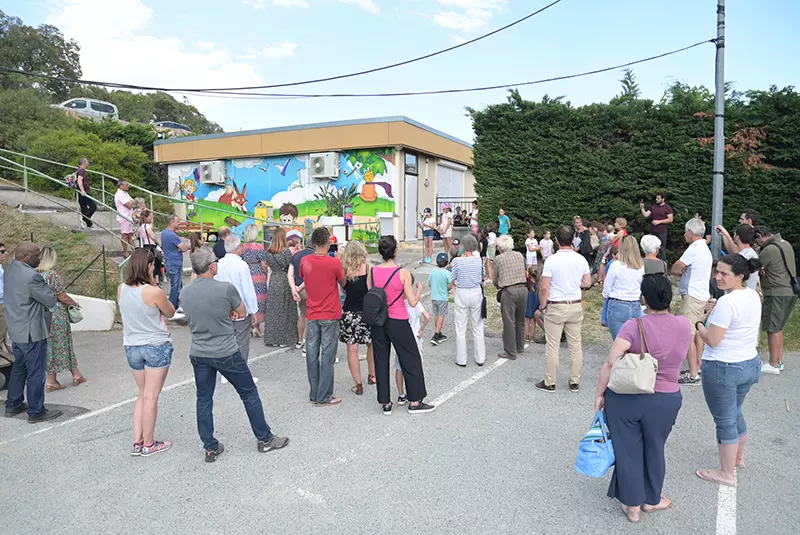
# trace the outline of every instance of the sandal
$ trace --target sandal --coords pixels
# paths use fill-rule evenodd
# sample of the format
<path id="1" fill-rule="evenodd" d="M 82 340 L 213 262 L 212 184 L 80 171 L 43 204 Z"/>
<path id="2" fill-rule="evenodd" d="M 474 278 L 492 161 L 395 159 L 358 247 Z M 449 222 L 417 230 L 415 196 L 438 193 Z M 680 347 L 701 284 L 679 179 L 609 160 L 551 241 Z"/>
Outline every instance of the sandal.
<path id="1" fill-rule="evenodd" d="M 634 517 L 629 510 L 627 506 L 623 505 L 622 509 L 630 523 L 640 523 L 644 517 L 640 508 L 638 517 Z"/>
<path id="2" fill-rule="evenodd" d="M 60 383 L 56 382 L 56 385 L 46 384 L 46 393 L 50 393 L 57 390 L 61 390 L 66 388 L 65 385 L 60 384 Z"/>
<path id="3" fill-rule="evenodd" d="M 735 487 L 735 483 L 729 483 L 717 478 L 712 475 L 710 470 L 697 470 L 696 473 L 697 477 L 706 481 L 716 484 L 731 487 Z"/>
<path id="4" fill-rule="evenodd" d="M 77 379 L 73 378 L 73 386 L 76 387 L 83 383 L 85 383 L 87 380 L 85 376 L 81 376 L 81 377 Z"/>
<path id="5" fill-rule="evenodd" d="M 354 394 L 359 395 L 363 395 L 363 384 L 358 382 L 355 386 L 351 387 L 351 390 Z"/>
<path id="6" fill-rule="evenodd" d="M 313 406 L 318 407 L 323 407 L 334 406 L 339 404 L 343 401 L 341 400 L 343 399 L 335 397 L 331 397 L 329 401 L 326 403 L 317 403 Z"/>
<path id="7" fill-rule="evenodd" d="M 662 505 L 651 506 L 646 504 L 641 506 L 644 513 L 651 513 L 671 509 L 673 506 L 673 501 L 667 498 L 662 496 L 661 498 L 662 502 L 665 501 L 667 502 L 667 505 L 662 506 Z"/>
<path id="8" fill-rule="evenodd" d="M 374 375 L 368 375 L 368 384 L 371 385 L 375 385 L 376 383 L 376 376 Z"/>

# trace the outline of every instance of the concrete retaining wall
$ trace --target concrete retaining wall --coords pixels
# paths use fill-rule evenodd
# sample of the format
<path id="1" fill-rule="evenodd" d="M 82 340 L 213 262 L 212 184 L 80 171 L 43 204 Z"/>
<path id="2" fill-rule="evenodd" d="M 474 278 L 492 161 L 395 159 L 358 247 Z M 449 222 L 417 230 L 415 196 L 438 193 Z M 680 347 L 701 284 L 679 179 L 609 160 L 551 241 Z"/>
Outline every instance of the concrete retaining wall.
<path id="1" fill-rule="evenodd" d="M 108 331 L 112 329 L 115 320 L 116 306 L 115 302 L 94 298 L 76 295 L 71 295 L 81 306 L 81 311 L 83 315 L 83 321 L 71 325 L 73 331 Z"/>

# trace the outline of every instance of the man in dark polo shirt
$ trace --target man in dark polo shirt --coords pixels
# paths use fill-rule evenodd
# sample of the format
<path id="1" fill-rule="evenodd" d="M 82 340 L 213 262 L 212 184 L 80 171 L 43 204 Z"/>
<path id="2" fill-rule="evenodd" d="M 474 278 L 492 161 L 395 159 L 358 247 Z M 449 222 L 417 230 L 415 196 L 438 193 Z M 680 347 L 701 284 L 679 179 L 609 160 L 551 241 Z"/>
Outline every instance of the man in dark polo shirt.
<path id="1" fill-rule="evenodd" d="M 82 157 L 79 161 L 79 167 L 75 173 L 77 177 L 78 199 L 80 210 L 82 214 L 81 225 L 85 228 L 92 228 L 93 224 L 92 217 L 97 210 L 97 203 L 90 197 L 91 191 L 91 184 L 86 170 L 89 164 L 88 159 Z"/>
<path id="2" fill-rule="evenodd" d="M 668 232 L 668 225 L 673 222 L 673 208 L 665 202 L 665 196 L 661 193 L 656 193 L 655 203 L 649 210 L 645 210 L 644 205 L 644 200 L 640 201 L 640 207 L 642 214 L 645 218 L 652 218 L 652 234 L 656 235 L 661 241 L 660 258 L 666 261 L 666 251 Z"/>
<path id="3" fill-rule="evenodd" d="M 762 366 L 762 373 L 779 375 L 783 368 L 782 355 L 784 348 L 784 327 L 798 301 L 798 297 L 793 291 L 791 278 L 797 276 L 795 257 L 791 245 L 778 234 L 774 234 L 768 227 L 759 224 L 755 231 L 755 243 L 760 246 L 759 260 L 761 264 L 761 274 L 760 279 L 763 295 L 761 327 L 766 331 L 769 351 L 769 361 Z"/>

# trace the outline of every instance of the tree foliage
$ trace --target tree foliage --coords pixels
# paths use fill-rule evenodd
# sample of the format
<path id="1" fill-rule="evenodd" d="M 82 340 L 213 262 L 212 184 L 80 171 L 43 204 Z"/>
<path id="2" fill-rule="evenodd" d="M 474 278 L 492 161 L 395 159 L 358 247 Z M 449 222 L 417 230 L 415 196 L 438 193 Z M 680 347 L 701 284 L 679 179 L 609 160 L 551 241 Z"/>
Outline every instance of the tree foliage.
<path id="1" fill-rule="evenodd" d="M 7 15 L 0 10 L 0 65 L 21 70 L 72 79 L 80 78 L 81 72 L 79 57 L 79 45 L 73 40 L 66 40 L 56 27 L 49 25 L 41 25 L 36 28 L 24 25 L 21 19 Z M 43 80 L 21 75 L 3 73 L 0 77 L 0 87 L 7 89 L 20 89 L 34 87 L 40 87 L 54 98 L 59 99 L 66 97 L 71 87 L 71 83 L 54 80 Z"/>
<path id="2" fill-rule="evenodd" d="M 481 202 L 481 216 L 485 223 L 502 207 L 511 215 L 517 240 L 531 227 L 553 230 L 576 215 L 603 222 L 626 216 L 630 230 L 641 234 L 651 227 L 637 209 L 640 198 L 650 205 L 657 191 L 664 191 L 675 212 L 675 222 L 671 226 L 669 249 L 675 254 L 683 249 L 681 228 L 697 211 L 711 216 L 714 115 L 714 96 L 707 88 L 673 84 L 660 103 L 636 98 L 615 99 L 610 103 L 573 107 L 562 99 L 543 98 L 542 102 L 525 101 L 513 90 L 506 103 L 491 105 L 480 111 L 470 110 L 476 136 L 474 151 L 476 186 Z M 726 151 L 724 224 L 733 229 L 740 213 L 753 208 L 761 213 L 763 221 L 795 243 L 800 239 L 800 97 L 793 88 L 773 89 L 732 94 L 726 108 Z"/>

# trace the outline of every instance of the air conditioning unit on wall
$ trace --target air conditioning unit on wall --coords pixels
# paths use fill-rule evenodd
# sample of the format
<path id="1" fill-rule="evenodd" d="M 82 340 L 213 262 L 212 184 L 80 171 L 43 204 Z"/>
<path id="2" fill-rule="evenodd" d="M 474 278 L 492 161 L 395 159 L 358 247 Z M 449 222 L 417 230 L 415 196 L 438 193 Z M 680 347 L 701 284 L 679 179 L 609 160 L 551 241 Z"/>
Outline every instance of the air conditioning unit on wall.
<path id="1" fill-rule="evenodd" d="M 225 184 L 226 180 L 226 165 L 224 161 L 219 160 L 217 161 L 201 162 L 199 166 L 201 184 Z"/>
<path id="2" fill-rule="evenodd" d="M 309 160 L 308 173 L 310 178 L 324 179 L 327 178 L 338 178 L 339 174 L 339 154 L 336 152 L 329 152 L 325 153 L 313 153 L 309 155 Z"/>

